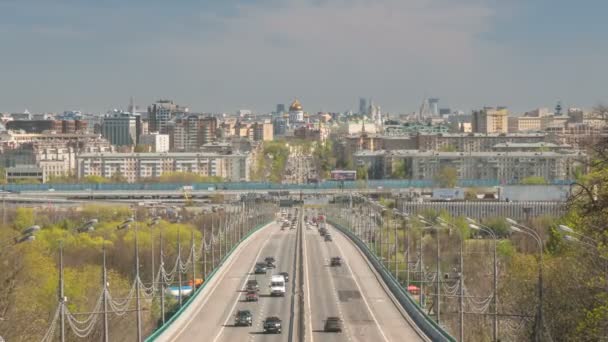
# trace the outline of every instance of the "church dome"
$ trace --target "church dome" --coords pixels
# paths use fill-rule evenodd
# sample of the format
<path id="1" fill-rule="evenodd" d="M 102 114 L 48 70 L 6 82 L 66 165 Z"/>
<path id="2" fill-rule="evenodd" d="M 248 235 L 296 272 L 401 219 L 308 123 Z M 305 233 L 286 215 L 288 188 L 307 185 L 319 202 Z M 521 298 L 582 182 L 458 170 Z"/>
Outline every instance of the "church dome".
<path id="1" fill-rule="evenodd" d="M 303 108 L 300 102 L 296 99 L 295 99 L 291 105 L 289 110 L 292 112 L 301 111 L 303 111 Z"/>

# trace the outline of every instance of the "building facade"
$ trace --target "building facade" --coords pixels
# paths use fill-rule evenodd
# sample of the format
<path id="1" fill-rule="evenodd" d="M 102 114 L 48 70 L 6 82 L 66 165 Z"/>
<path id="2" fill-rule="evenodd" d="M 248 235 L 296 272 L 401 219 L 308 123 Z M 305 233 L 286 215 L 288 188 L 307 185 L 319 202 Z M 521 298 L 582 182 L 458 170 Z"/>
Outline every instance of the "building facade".
<path id="1" fill-rule="evenodd" d="M 187 153 L 173 152 L 169 153 L 114 153 L 110 154 L 98 153 L 85 153 L 77 156 L 78 178 L 94 175 L 110 178 L 118 173 L 131 182 L 136 182 L 148 178 L 159 177 L 166 172 L 186 172 L 198 174 L 202 176 L 216 176 L 221 177 L 226 181 L 249 181 L 249 173 L 251 160 L 249 154 L 234 153 L 229 155 L 222 155 L 214 153 Z"/>
<path id="2" fill-rule="evenodd" d="M 151 153 L 152 152 L 168 152 L 170 145 L 169 140 L 169 135 L 165 134 L 160 134 L 155 132 L 150 134 L 145 134 L 140 137 L 140 145 L 148 146 Z"/>
<path id="3" fill-rule="evenodd" d="M 509 113 L 506 107 L 486 107 L 481 110 L 473 112 L 472 119 L 472 130 L 476 133 L 508 133 L 508 119 Z"/>
<path id="4" fill-rule="evenodd" d="M 138 134 L 138 125 L 139 117 L 128 113 L 118 113 L 111 116 L 104 118 L 102 125 L 102 134 L 112 145 L 121 146 L 128 146 L 137 145 L 139 137 Z"/>

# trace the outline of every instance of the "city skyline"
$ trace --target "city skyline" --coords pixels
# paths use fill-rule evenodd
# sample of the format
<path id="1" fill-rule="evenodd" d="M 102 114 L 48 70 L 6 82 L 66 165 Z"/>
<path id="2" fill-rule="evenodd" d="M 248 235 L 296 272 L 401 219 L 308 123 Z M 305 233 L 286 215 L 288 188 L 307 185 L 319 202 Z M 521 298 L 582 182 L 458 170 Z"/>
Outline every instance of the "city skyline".
<path id="1" fill-rule="evenodd" d="M 584 6 L 572 2 L 543 0 L 532 3 L 521 1 L 499 4 L 489 1 L 466 0 L 455 3 L 444 0 L 384 1 L 260 1 L 184 2 L 177 7 L 157 2 L 131 1 L 128 5 L 112 0 L 101 4 L 90 2 L 25 0 L 0 3 L 0 42 L 3 47 L 3 60 L 0 66 L 0 111 L 59 112 L 70 109 L 102 113 L 134 96 L 141 109 L 161 98 L 170 98 L 197 111 L 232 113 L 245 107 L 261 113 L 272 111 L 276 104 L 299 98 L 309 112 L 358 110 L 358 97 L 372 97 L 387 113 L 410 113 L 416 111 L 425 97 L 436 96 L 442 99 L 439 105 L 467 111 L 487 105 L 506 105 L 515 113 L 539 107 L 553 108 L 560 99 L 565 108 L 572 106 L 589 108 L 608 99 L 603 88 L 608 72 L 602 65 L 608 55 L 607 40 L 601 26 L 601 15 L 608 6 L 600 1 L 587 1 Z"/>

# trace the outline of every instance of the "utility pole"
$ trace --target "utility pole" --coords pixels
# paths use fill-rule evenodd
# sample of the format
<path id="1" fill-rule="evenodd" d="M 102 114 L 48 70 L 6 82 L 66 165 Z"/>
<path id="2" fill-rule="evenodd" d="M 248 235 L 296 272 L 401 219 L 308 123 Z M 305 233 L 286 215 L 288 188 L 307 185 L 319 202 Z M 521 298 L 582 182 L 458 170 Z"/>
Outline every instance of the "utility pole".
<path id="1" fill-rule="evenodd" d="M 135 222 L 135 267 L 136 275 L 135 279 L 136 285 L 136 296 L 137 316 L 136 314 L 137 322 L 137 341 L 140 342 L 142 341 L 142 330 L 141 313 L 140 290 L 139 258 L 138 247 L 138 226 Z"/>
<path id="2" fill-rule="evenodd" d="M 196 261 L 195 250 L 194 231 L 192 231 L 191 234 L 191 250 L 192 276 L 192 296 L 195 292 L 196 288 L 196 266 L 195 259 Z"/>
<path id="3" fill-rule="evenodd" d="M 398 247 L 399 249 L 398 242 L 398 233 L 397 229 L 398 227 L 397 220 L 398 216 L 399 215 L 395 214 L 393 215 L 394 219 L 394 223 L 393 221 L 394 229 L 395 250 L 394 254 L 395 260 L 395 279 L 396 277 L 398 284 L 399 282 L 399 272 L 398 251 Z"/>
<path id="4" fill-rule="evenodd" d="M 420 257 L 419 255 L 420 273 L 420 280 L 421 278 L 420 287 L 420 305 L 424 310 L 424 286 L 426 281 L 425 272 L 424 274 L 423 253 L 423 248 L 422 244 L 423 240 L 422 237 L 423 231 L 421 228 L 420 234 L 419 251 Z"/>
<path id="5" fill-rule="evenodd" d="M 178 226 L 178 237 L 177 235 L 178 242 L 177 240 L 178 248 L 178 256 L 177 254 L 178 260 L 178 268 L 177 266 L 178 278 L 179 294 L 178 296 L 180 309 L 182 306 L 182 271 L 181 266 L 182 268 L 181 257 L 181 238 L 180 234 L 181 230 Z"/>
<path id="6" fill-rule="evenodd" d="M 441 277 L 440 264 L 440 239 L 439 235 L 440 233 L 439 229 L 435 229 L 437 247 L 436 264 L 436 291 L 436 306 L 437 324 L 441 323 L 440 322 L 441 291 L 440 287 L 441 283 L 440 281 Z"/>
<path id="7" fill-rule="evenodd" d="M 163 242 L 162 229 L 160 232 L 160 253 L 161 275 L 161 291 L 160 295 L 161 305 L 161 313 L 163 325 L 165 324 L 165 276 L 164 263 L 163 246 Z"/>
<path id="8" fill-rule="evenodd" d="M 59 293 L 60 315 L 60 336 L 61 342 L 65 342 L 65 305 L 64 282 L 64 278 L 63 255 L 63 242 L 60 242 L 60 262 L 59 285 Z"/>
<path id="9" fill-rule="evenodd" d="M 105 241 L 104 239 L 103 252 L 103 300 L 103 342 L 109 342 L 108 322 L 107 293 L 107 289 L 108 283 L 107 279 L 106 256 Z"/>
<path id="10" fill-rule="evenodd" d="M 211 220 L 211 237 L 210 241 L 211 259 L 211 269 L 213 270 L 215 267 L 215 259 L 214 240 L 214 220 L 212 215 Z"/>
<path id="11" fill-rule="evenodd" d="M 463 256 L 463 240 L 464 238 L 461 231 L 460 234 L 460 273 L 460 286 L 459 307 L 459 315 L 460 337 L 460 342 L 464 341 L 464 304 L 463 300 L 464 296 L 464 279 Z"/>

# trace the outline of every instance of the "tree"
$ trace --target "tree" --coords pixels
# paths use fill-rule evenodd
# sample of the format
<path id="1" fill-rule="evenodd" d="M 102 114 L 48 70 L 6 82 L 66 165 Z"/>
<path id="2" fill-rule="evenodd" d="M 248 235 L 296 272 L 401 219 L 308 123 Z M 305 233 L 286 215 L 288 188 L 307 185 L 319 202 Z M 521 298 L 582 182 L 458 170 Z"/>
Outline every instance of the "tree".
<path id="1" fill-rule="evenodd" d="M 536 176 L 528 176 L 530 177 L 523 178 L 520 182 L 521 185 L 544 185 L 548 183 L 546 179 L 544 177 Z"/>
<path id="2" fill-rule="evenodd" d="M 134 152 L 137 153 L 150 152 L 151 149 L 149 145 L 136 145 L 134 148 Z"/>
<path id="3" fill-rule="evenodd" d="M 16 208 L 15 217 L 13 223 L 16 229 L 21 230 L 31 226 L 35 224 L 35 220 L 34 209 L 30 208 L 22 207 Z"/>
<path id="4" fill-rule="evenodd" d="M 443 166 L 438 173 L 434 177 L 435 182 L 439 187 L 448 188 L 452 188 L 456 186 L 458 179 L 458 174 L 457 170 L 453 167 L 449 166 Z"/>
<path id="5" fill-rule="evenodd" d="M 406 164 L 404 160 L 403 159 L 399 159 L 393 163 L 392 168 L 392 175 L 391 173 L 392 178 L 397 179 L 405 179 L 407 176 L 406 168 Z"/>
<path id="6" fill-rule="evenodd" d="M 365 166 L 359 166 L 356 171 L 357 171 L 357 179 L 360 180 L 367 180 L 368 178 L 368 168 Z"/>
<path id="7" fill-rule="evenodd" d="M 439 148 L 439 152 L 457 152 L 457 148 L 454 146 L 449 144 L 447 145 L 442 146 Z"/>

